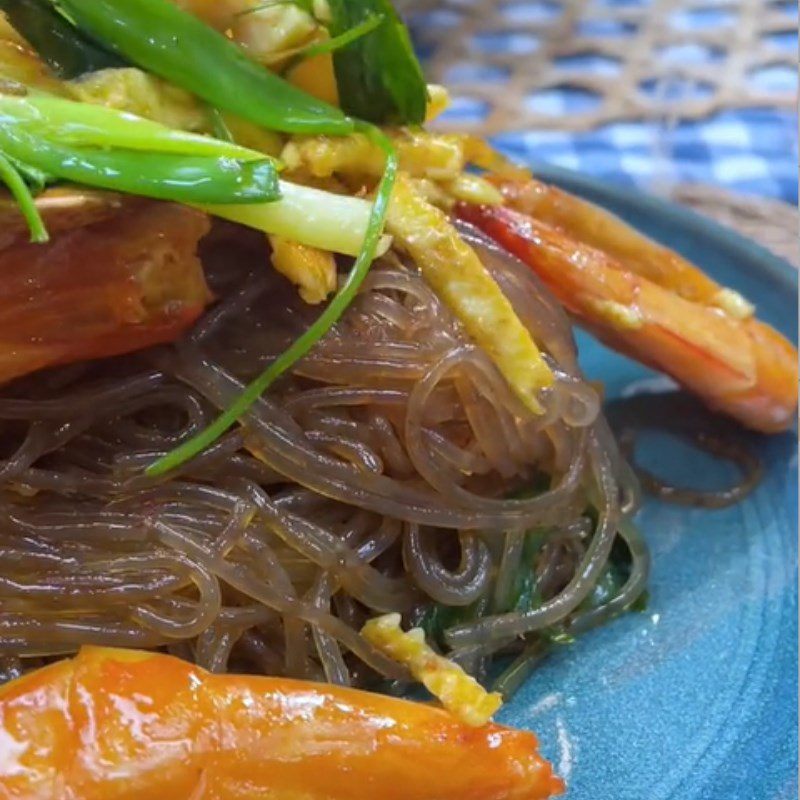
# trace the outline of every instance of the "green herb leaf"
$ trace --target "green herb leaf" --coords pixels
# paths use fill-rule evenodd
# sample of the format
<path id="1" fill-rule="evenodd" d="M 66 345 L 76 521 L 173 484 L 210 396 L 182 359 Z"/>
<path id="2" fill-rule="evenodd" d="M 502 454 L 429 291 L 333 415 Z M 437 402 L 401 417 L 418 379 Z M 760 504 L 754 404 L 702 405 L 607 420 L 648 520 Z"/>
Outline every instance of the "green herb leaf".
<path id="1" fill-rule="evenodd" d="M 120 57 L 99 46 L 83 35 L 46 0 L 0 0 L 0 9 L 6 13 L 12 25 L 29 43 L 49 67 L 61 78 L 70 79 L 93 71 L 127 65 Z"/>
<path id="2" fill-rule="evenodd" d="M 448 628 L 469 622 L 480 616 L 485 607 L 484 597 L 480 597 L 468 606 L 449 606 L 438 603 L 431 604 L 421 616 L 417 626 L 423 630 L 428 641 L 436 643 L 441 649 L 446 650 L 446 644 L 444 638 L 444 631 Z"/>
<path id="3" fill-rule="evenodd" d="M 414 53 L 408 32 L 389 0 L 329 0 L 332 17 L 330 32 L 333 37 L 338 37 L 372 17 L 381 16 L 385 19 L 375 30 L 334 53 L 334 64 L 342 106 L 347 113 L 380 124 L 421 124 L 425 118 L 427 102 L 427 88 L 421 67 Z"/>
<path id="4" fill-rule="evenodd" d="M 246 414 L 248 410 L 276 380 L 310 352 L 341 317 L 355 298 L 372 264 L 383 230 L 387 212 L 398 169 L 398 156 L 390 140 L 378 128 L 358 122 L 356 126 L 386 153 L 386 168 L 378 188 L 363 246 L 350 271 L 344 284 L 317 320 L 253 382 L 247 386 L 236 402 L 203 431 L 148 467 L 145 473 L 152 477 L 164 474 L 193 458 L 213 443 Z"/>

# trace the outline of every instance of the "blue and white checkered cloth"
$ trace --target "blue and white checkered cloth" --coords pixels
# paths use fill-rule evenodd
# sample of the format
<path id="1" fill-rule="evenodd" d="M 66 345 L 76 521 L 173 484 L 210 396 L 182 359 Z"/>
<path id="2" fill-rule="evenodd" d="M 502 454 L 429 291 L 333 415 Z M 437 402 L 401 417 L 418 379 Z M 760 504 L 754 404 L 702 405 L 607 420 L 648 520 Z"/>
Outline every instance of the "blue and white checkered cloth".
<path id="1" fill-rule="evenodd" d="M 500 135 L 494 138 L 494 145 L 519 162 L 547 162 L 609 180 L 651 190 L 679 183 L 713 184 L 734 192 L 778 199 L 794 204 L 798 202 L 798 161 L 797 116 L 789 112 L 756 109 L 723 112 L 702 121 L 682 121 L 669 128 L 658 122 L 609 124 L 585 133 L 565 133 L 554 131 L 533 131 Z"/>
<path id="2" fill-rule="evenodd" d="M 674 122 L 656 121 L 612 123 L 584 133 L 537 130 L 510 132 L 493 138 L 493 143 L 508 155 L 524 163 L 547 162 L 607 180 L 657 192 L 678 183 L 711 184 L 735 192 L 783 200 L 796 205 L 798 198 L 798 122 L 794 111 L 765 108 L 723 111 L 703 120 Z M 458 96 L 458 81 L 466 79 L 501 86 L 503 71 L 478 59 L 472 65 L 456 65 L 443 77 L 453 90 L 455 102 L 445 115 L 452 126 L 479 124 L 488 111 L 485 102 Z M 583 112 L 597 99 L 583 89 L 566 87 L 537 92 L 535 109 L 555 118 Z M 782 63 L 761 68 L 752 79 L 760 90 L 785 93 L 797 92 L 798 72 Z M 533 45 L 524 35 L 509 31 L 481 33 L 483 49 L 525 53 Z M 431 12 L 411 27 L 423 58 L 430 54 L 425 27 L 447 28 L 452 22 L 444 9 Z M 727 13 L 719 0 L 708 1 L 682 21 L 687 29 L 717 24 L 716 15 Z M 716 57 L 713 50 L 688 43 L 671 47 L 670 57 L 686 63 L 704 63 Z M 573 67 L 600 73 L 609 66 L 602 57 L 586 53 L 568 57 Z M 532 0 L 508 5 L 527 14 L 541 13 L 558 14 L 557 4 Z M 772 44 L 786 52 L 797 53 L 798 40 L 796 27 L 773 35 Z M 652 88 L 653 92 L 665 92 L 665 104 L 683 92 L 700 89 L 675 82 Z M 605 21 L 588 18 L 579 22 L 580 34 L 605 33 L 588 29 Z M 790 21 L 797 22 L 797 5 L 788 0 L 780 5 Z M 615 5 L 643 5 L 653 0 L 604 0 Z"/>

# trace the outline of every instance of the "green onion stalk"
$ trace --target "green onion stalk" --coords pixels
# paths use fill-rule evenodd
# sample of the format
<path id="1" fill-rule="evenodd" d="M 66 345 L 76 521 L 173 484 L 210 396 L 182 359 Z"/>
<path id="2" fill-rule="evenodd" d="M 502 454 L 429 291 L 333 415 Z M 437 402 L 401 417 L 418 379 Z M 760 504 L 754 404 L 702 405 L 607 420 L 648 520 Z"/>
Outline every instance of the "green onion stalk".
<path id="1" fill-rule="evenodd" d="M 62 144 L 83 147 L 109 148 L 194 156 L 223 157 L 245 161 L 270 159 L 278 167 L 277 161 L 263 154 L 224 140 L 174 129 L 148 119 L 109 107 L 70 100 L 41 93 L 32 93 L 27 96 L 0 96 L 0 124 L 22 128 L 30 133 Z"/>
<path id="2" fill-rule="evenodd" d="M 360 252 L 369 221 L 370 204 L 363 199 L 330 193 L 284 181 L 273 182 L 273 174 L 282 164 L 234 143 L 172 129 L 155 122 L 114 109 L 43 95 L 24 97 L 0 97 L 0 148 L 12 157 L 18 170 L 29 175 L 35 165 L 47 181 L 60 178 L 109 189 L 184 202 L 211 214 L 271 234 L 279 235 L 312 246 L 354 256 Z M 258 195 L 253 186 L 236 186 L 237 172 L 240 183 L 254 170 L 264 192 Z"/>
<path id="3" fill-rule="evenodd" d="M 216 158 L 147 152 L 73 147 L 32 135 L 14 126 L 0 125 L 0 151 L 24 163 L 34 163 L 36 167 L 55 178 L 106 189 L 121 191 L 145 197 L 191 204 L 212 204 L 263 203 L 278 199 L 280 195 L 275 167 L 270 160 L 242 161 L 224 157 Z"/>

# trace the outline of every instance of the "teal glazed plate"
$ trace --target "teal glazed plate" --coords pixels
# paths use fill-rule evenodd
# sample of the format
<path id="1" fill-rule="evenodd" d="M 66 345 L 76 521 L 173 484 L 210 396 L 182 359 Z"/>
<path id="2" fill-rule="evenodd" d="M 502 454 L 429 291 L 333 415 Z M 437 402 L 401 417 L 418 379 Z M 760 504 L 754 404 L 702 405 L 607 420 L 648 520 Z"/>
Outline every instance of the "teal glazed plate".
<path id="1" fill-rule="evenodd" d="M 653 563 L 647 611 L 629 614 L 561 649 L 543 664 L 502 712 L 500 721 L 537 732 L 544 751 L 568 783 L 568 800 L 798 800 L 797 436 L 793 434 L 750 439 L 765 465 L 765 477 L 755 492 L 738 505 L 722 510 L 693 509 L 647 499 L 637 519 L 651 548 Z M 723 284 L 739 290 L 757 305 L 760 317 L 797 342 L 797 271 L 750 240 L 674 204 L 551 167 L 534 168 L 537 176 L 606 207 L 648 235 L 683 254 Z M 641 462 L 680 483 L 709 488 L 729 484 L 736 473 L 730 463 L 718 461 L 664 434 L 644 436 L 636 453 Z M 645 391 L 669 391 L 669 382 L 579 334 L 581 362 L 589 378 L 603 380 L 612 399 Z"/>

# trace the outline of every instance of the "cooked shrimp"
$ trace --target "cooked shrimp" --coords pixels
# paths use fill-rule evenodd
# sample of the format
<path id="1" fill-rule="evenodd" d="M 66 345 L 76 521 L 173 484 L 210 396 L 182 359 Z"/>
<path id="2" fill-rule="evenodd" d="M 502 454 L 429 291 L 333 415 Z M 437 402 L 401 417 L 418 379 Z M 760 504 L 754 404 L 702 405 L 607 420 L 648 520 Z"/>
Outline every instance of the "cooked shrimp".
<path id="1" fill-rule="evenodd" d="M 181 206 L 121 198 L 100 193 L 55 191 L 44 194 L 37 202 L 53 237 L 48 245 L 33 245 L 23 239 L 23 223 L 7 204 L 0 203 L 3 248 L 0 252 L 0 272 L 3 276 L 3 290 L 0 296 L 0 383 L 49 366 L 121 354 L 177 338 L 200 314 L 211 298 L 195 249 L 210 225 L 203 214 Z"/>
<path id="2" fill-rule="evenodd" d="M 58 662 L 0 688 L 0 797 L 33 800 L 165 800 L 301 800 L 543 800 L 562 791 L 564 786 L 537 752 L 535 735 L 491 724 L 473 729 L 439 708 L 349 689 L 280 678 L 214 675 L 167 655 L 86 647 L 74 660 Z"/>
<path id="3" fill-rule="evenodd" d="M 693 287 L 689 291 L 681 278 L 665 268 L 658 282 L 649 274 L 632 270 L 628 261 L 620 262 L 608 254 L 571 238 L 562 230 L 508 208 L 458 204 L 457 215 L 474 224 L 533 269 L 577 319 L 607 344 L 669 375 L 686 388 L 700 396 L 711 407 L 727 413 L 749 427 L 764 432 L 784 431 L 794 420 L 798 397 L 798 358 L 795 347 L 771 327 L 751 317 L 738 317 L 706 303 L 710 294 L 701 292 L 696 268 L 681 273 Z M 700 293 L 701 301 L 690 299 L 696 288 Z"/>
<path id="4" fill-rule="evenodd" d="M 490 180 L 501 190 L 508 206 L 562 231 L 585 244 L 602 251 L 615 260 L 626 270 L 639 275 L 688 300 L 718 307 L 736 319 L 753 315 L 753 306 L 734 290 L 721 286 L 688 261 L 673 251 L 654 242 L 609 212 L 557 188 L 537 180 L 516 181 L 489 176 Z"/>

